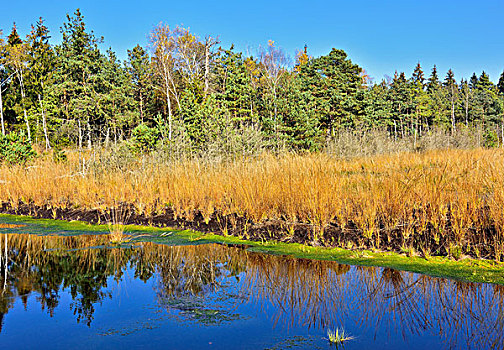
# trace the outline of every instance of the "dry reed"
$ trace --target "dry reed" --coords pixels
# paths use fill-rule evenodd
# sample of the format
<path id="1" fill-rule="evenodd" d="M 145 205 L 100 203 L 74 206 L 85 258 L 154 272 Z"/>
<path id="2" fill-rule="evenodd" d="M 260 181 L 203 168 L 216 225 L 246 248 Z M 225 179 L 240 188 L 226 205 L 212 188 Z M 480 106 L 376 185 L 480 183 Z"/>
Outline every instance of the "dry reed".
<path id="1" fill-rule="evenodd" d="M 309 224 L 312 229 L 309 240 L 318 244 L 402 250 L 415 253 L 449 255 L 457 259 L 465 254 L 501 259 L 504 251 L 504 153 L 501 149 L 449 150 L 397 154 L 346 160 L 334 158 L 326 154 L 299 155 L 289 154 L 279 156 L 265 155 L 259 157 L 215 164 L 192 160 L 167 165 L 138 161 L 130 163 L 126 169 L 90 170 L 85 174 L 78 172 L 77 160 L 71 154 L 67 163 L 55 163 L 48 158 L 41 158 L 29 167 L 4 165 L 0 167 L 0 200 L 15 207 L 20 203 L 29 203 L 50 208 L 69 207 L 106 211 L 118 203 L 127 203 L 137 214 L 152 215 L 163 213 L 169 207 L 176 218 L 192 221 L 199 212 L 207 223 L 212 218 L 235 214 L 254 223 L 276 220 L 290 224 Z M 325 233 L 334 227 L 342 232 L 337 242 Z"/>

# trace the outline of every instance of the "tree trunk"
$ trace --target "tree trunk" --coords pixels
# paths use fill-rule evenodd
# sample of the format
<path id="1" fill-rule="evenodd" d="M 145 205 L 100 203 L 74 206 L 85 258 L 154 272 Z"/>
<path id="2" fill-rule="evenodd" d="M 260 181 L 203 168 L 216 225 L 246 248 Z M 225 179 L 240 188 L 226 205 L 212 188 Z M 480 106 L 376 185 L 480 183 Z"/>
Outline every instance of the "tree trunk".
<path id="1" fill-rule="evenodd" d="M 504 118 L 501 124 L 501 148 L 504 148 Z"/>
<path id="2" fill-rule="evenodd" d="M 465 108 L 465 122 L 467 128 L 468 126 L 468 112 L 469 98 L 469 94 L 466 95 Z"/>
<path id="3" fill-rule="evenodd" d="M 140 113 L 141 121 L 143 124 L 144 119 L 143 114 L 143 95 L 140 91 Z"/>
<path id="4" fill-rule="evenodd" d="M 107 130 L 105 140 L 105 147 L 108 148 L 110 135 L 110 127 L 107 127 Z"/>
<path id="5" fill-rule="evenodd" d="M 207 38 L 207 40 L 205 44 L 205 63 L 204 82 L 204 96 L 206 96 L 208 92 L 209 88 L 209 72 L 210 48 L 210 42 Z"/>
<path id="6" fill-rule="evenodd" d="M 82 150 L 82 144 L 83 138 L 82 134 L 81 123 L 79 119 L 78 121 L 78 129 L 79 145 L 79 151 Z"/>
<path id="7" fill-rule="evenodd" d="M 3 108 L 2 91 L 2 87 L 0 83 L 0 115 L 1 119 L 2 135 L 5 135 L 5 126 L 4 121 Z"/>
<path id="8" fill-rule="evenodd" d="M 169 94 L 169 89 L 167 88 L 166 90 L 168 113 L 169 134 L 168 137 L 169 141 L 173 140 L 172 139 L 172 113 L 171 102 Z"/>
<path id="9" fill-rule="evenodd" d="M 456 101 L 452 100 L 451 109 L 452 128 L 452 135 L 454 134 L 455 130 L 455 102 Z"/>
<path id="10" fill-rule="evenodd" d="M 28 118 L 24 102 L 25 98 L 24 84 L 23 81 L 22 73 L 18 70 L 16 72 L 20 85 L 21 95 L 22 99 L 23 113 L 27 129 L 27 134 L 29 142 L 31 143 L 31 132 L 30 130 Z"/>
<path id="11" fill-rule="evenodd" d="M 46 150 L 50 149 L 51 148 L 49 140 L 48 135 L 46 120 L 44 111 L 40 94 L 38 94 L 38 98 L 41 110 L 42 120 L 43 124 L 43 128 L 45 140 L 45 144 Z"/>
<path id="12" fill-rule="evenodd" d="M 27 128 L 27 132 L 28 140 L 31 144 L 31 134 L 29 124 L 27 113 L 25 108 L 23 105 L 23 112 L 26 125 Z M 24 100 L 24 97 L 23 98 Z"/>
<path id="13" fill-rule="evenodd" d="M 31 143 L 31 133 L 30 129 L 29 122 L 25 106 L 24 104 L 25 96 L 23 85 L 21 82 L 21 93 L 22 97 L 23 113 L 26 125 L 27 130 L 27 134 L 29 142 Z M 21 80 L 22 82 L 22 79 Z"/>
<path id="14" fill-rule="evenodd" d="M 90 124 L 88 121 L 87 125 L 88 141 L 88 149 L 91 150 L 92 148 L 91 135 L 91 131 Z"/>
<path id="15" fill-rule="evenodd" d="M 78 127 L 79 145 L 79 168 L 83 167 L 82 168 L 82 172 L 84 175 L 85 165 L 84 160 L 82 156 L 82 148 L 83 138 L 81 125 L 81 121 L 79 119 L 78 121 Z"/>

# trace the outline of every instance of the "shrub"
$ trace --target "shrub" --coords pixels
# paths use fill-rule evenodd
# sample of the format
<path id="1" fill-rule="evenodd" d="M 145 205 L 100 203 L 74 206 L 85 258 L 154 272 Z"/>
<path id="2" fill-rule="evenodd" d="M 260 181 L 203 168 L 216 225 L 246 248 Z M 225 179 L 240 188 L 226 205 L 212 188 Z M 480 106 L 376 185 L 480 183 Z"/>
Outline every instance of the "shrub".
<path id="1" fill-rule="evenodd" d="M 493 148 L 498 147 L 499 140 L 497 135 L 494 131 L 490 130 L 487 130 L 484 134 L 484 146 L 487 148 Z"/>
<path id="2" fill-rule="evenodd" d="M 158 141 L 160 134 L 158 128 L 152 128 L 144 124 L 141 124 L 134 128 L 132 132 L 132 136 L 128 143 L 130 148 L 132 152 L 139 154 L 140 153 L 146 153 L 154 150 Z"/>
<path id="3" fill-rule="evenodd" d="M 29 142 L 25 136 L 23 132 L 19 133 L 11 133 L 7 135 L 0 135 L 0 162 L 6 162 L 12 164 L 23 164 L 27 161 L 36 156 L 36 153 Z"/>

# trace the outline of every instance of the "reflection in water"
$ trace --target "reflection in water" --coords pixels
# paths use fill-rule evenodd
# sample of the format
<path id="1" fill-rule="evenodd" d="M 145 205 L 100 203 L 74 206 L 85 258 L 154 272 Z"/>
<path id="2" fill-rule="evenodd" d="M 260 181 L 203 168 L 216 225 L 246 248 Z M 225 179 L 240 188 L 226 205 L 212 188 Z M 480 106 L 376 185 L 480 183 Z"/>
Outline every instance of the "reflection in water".
<path id="1" fill-rule="evenodd" d="M 156 294 L 159 304 L 169 310 L 177 310 L 179 316 L 207 325 L 233 321 L 241 318 L 235 307 L 241 304 L 258 305 L 260 309 L 275 310 L 275 314 L 270 316 L 273 323 L 289 327 L 303 325 L 312 328 L 325 329 L 354 322 L 362 334 L 387 334 L 390 339 L 399 336 L 406 340 L 414 335 L 428 334 L 441 338 L 446 347 L 502 348 L 504 344 L 504 286 L 464 283 L 383 268 L 353 267 L 336 263 L 265 255 L 219 245 L 182 246 L 174 247 L 145 243 L 129 248 L 103 248 L 107 243 L 107 236 L 80 236 L 76 237 L 40 236 L 21 234 L 0 234 L 0 333 L 4 316 L 12 308 L 18 296 L 26 307 L 28 296 L 34 293 L 43 309 L 53 316 L 60 300 L 60 290 L 69 289 L 73 301 L 71 307 L 79 322 L 92 323 L 96 307 L 102 300 L 113 297 L 106 287 L 110 277 L 119 282 L 127 268 L 134 270 L 134 277 L 143 281 L 157 279 Z"/>

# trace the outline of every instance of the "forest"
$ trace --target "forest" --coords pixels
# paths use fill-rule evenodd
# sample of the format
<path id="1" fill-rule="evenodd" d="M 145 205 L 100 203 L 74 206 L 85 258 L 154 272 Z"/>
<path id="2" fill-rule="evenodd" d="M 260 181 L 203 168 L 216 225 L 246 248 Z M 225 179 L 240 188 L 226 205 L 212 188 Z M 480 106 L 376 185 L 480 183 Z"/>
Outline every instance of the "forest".
<path id="1" fill-rule="evenodd" d="M 83 14 L 77 9 L 61 26 L 62 41 L 57 46 L 51 43 L 51 34 L 41 17 L 25 38 L 20 37 L 16 24 L 0 38 L 0 109 L 2 134 L 38 145 L 41 149 L 77 147 L 81 149 L 127 142 L 129 149 L 135 153 L 146 153 L 161 146 L 180 149 L 187 153 L 206 153 L 216 151 L 253 153 L 256 149 L 269 150 L 317 151 L 323 149 L 343 132 L 361 135 L 372 130 L 380 130 L 395 140 L 410 137 L 416 140 L 436 130 L 442 130 L 447 137 L 458 132 L 478 130 L 482 136 L 481 145 L 492 147 L 502 144 L 504 119 L 504 71 L 495 85 L 484 71 L 467 78 L 458 78 L 450 68 L 447 73 L 438 72 L 435 65 L 427 74 L 418 62 L 411 75 L 396 71 L 390 79 L 372 81 L 363 68 L 353 62 L 343 50 L 333 49 L 326 55 L 312 58 L 306 45 L 292 58 L 271 40 L 253 56 L 247 56 L 233 48 L 222 48 L 218 37 L 199 37 L 184 27 L 159 24 L 150 33 L 148 47 L 133 44 L 125 61 L 120 61 L 112 49 L 102 52 L 105 40 L 86 27 Z"/>

